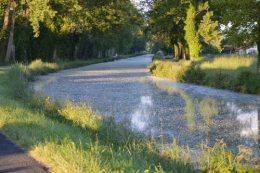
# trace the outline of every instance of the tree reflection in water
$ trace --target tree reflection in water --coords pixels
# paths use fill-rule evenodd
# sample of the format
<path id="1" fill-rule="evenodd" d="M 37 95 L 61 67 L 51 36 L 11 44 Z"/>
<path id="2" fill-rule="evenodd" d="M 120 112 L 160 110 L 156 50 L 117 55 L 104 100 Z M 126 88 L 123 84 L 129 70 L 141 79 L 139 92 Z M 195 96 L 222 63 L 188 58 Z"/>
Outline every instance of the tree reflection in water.
<path id="1" fill-rule="evenodd" d="M 230 95 L 225 95 L 221 92 L 218 96 L 217 90 L 208 92 L 214 92 L 208 95 L 205 93 L 194 91 L 194 88 L 185 84 L 180 84 L 173 81 L 161 80 L 155 80 L 155 86 L 160 89 L 168 92 L 169 95 L 178 94 L 185 104 L 183 108 L 176 108 L 173 110 L 182 109 L 186 119 L 186 127 L 191 134 L 185 133 L 185 129 L 182 128 L 183 123 L 180 121 L 177 127 L 175 122 L 174 125 L 177 130 L 171 129 L 171 130 L 179 132 L 173 132 L 173 138 L 179 133 L 178 139 L 183 145 L 185 141 L 194 146 L 208 139 L 210 145 L 212 145 L 218 140 L 223 139 L 232 150 L 238 152 L 238 147 L 247 146 L 252 149 L 254 157 L 258 157 L 259 131 L 259 117 L 257 109 L 260 107 L 259 102 L 255 102 L 251 100 L 251 96 L 245 95 L 240 95 L 232 97 L 228 97 L 232 94 L 235 95 L 235 93 L 227 93 Z M 165 127 L 165 132 L 170 132 Z M 172 121 L 179 121 L 178 119 L 173 119 Z M 240 99 L 245 96 L 246 100 Z M 186 138 L 182 136 L 184 134 Z M 179 116 L 174 116 L 175 118 Z M 171 124 L 171 122 L 166 123 Z M 169 112 L 173 114 L 175 113 Z"/>

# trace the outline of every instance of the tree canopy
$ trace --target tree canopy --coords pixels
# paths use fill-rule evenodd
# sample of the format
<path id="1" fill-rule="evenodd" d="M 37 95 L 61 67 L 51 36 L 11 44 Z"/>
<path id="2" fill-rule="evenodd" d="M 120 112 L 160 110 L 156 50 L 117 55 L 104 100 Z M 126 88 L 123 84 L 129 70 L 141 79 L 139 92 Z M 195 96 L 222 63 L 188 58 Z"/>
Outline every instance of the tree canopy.
<path id="1" fill-rule="evenodd" d="M 101 0 L 97 1 L 87 0 L 18 0 L 0 0 L 0 22 L 3 26 L 0 34 L 1 46 L 1 61 L 10 61 L 14 56 L 14 49 L 8 49 L 10 41 L 11 47 L 15 47 L 15 61 L 29 61 L 40 58 L 46 61 L 51 61 L 54 57 L 64 59 L 105 57 L 110 55 L 111 52 L 124 53 L 131 51 L 141 51 L 132 49 L 134 43 L 138 43 L 138 39 L 143 35 L 143 29 L 145 25 L 143 17 L 134 4 L 129 0 Z M 135 46 L 135 49 L 144 49 L 144 46 Z M 13 18 L 15 20 L 9 20 Z M 12 27 L 14 28 L 12 32 Z"/>
<path id="2" fill-rule="evenodd" d="M 260 0 L 246 0 L 238 2 L 234 0 L 142 0 L 138 9 L 130 0 L 97 0 L 99 1 L 88 0 L 0 0 L 0 24 L 2 24 L 2 28 L 0 32 L 0 61 L 22 61 L 29 62 L 37 58 L 40 58 L 46 61 L 51 61 L 56 58 L 67 59 L 82 59 L 103 57 L 110 56 L 116 52 L 122 54 L 144 50 L 148 37 L 151 39 L 156 52 L 156 47 L 164 46 L 165 49 L 174 50 L 174 57 L 180 59 L 186 59 L 195 58 L 209 50 L 216 52 L 222 52 L 221 42 L 223 37 L 235 46 L 241 47 L 248 47 L 254 44 L 259 44 L 259 24 Z"/>
<path id="3" fill-rule="evenodd" d="M 148 2 L 152 3 L 149 14 L 150 20 L 150 30 L 155 36 L 153 37 L 158 39 L 156 40 L 163 40 L 164 44 L 169 47 L 174 47 L 175 53 L 175 58 L 186 58 L 184 59 L 194 58 L 198 57 L 203 48 L 201 44 L 205 44 L 212 47 L 217 51 L 221 51 L 220 45 L 222 37 L 220 33 L 219 28 L 218 22 L 214 16 L 214 12 L 208 1 L 194 0 L 185 0 L 187 1 L 179 0 L 154 0 Z"/>
<path id="4" fill-rule="evenodd" d="M 247 48 L 255 44 L 259 45 L 258 46 L 258 72 L 260 75 L 260 57 L 259 52 L 260 48 L 260 25 L 259 27 L 260 19 L 260 0 L 245 0 L 241 1 L 229 0 L 211 0 L 215 8 L 219 13 L 221 17 L 220 18 L 220 23 L 224 25 L 224 33 L 229 42 L 235 46 Z"/>

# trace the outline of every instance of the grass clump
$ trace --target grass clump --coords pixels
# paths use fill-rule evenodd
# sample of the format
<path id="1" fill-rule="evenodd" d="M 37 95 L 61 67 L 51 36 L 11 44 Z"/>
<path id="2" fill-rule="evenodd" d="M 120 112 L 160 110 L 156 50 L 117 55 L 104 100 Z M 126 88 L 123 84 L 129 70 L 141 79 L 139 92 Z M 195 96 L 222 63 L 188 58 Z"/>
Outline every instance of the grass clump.
<path id="1" fill-rule="evenodd" d="M 199 155 L 199 159 L 202 159 L 199 161 L 201 164 L 200 169 L 204 172 L 224 172 L 231 173 L 235 172 L 238 173 L 242 173 L 246 172 L 251 173 L 259 172 L 259 166 L 255 166 L 258 164 L 252 160 L 251 161 L 252 150 L 249 148 L 240 146 L 239 149 L 239 153 L 235 155 L 227 147 L 225 143 L 221 140 L 217 142 L 216 142 L 214 146 L 210 148 L 207 144 L 203 143 L 201 145 L 201 149 L 203 152 Z"/>
<path id="2" fill-rule="evenodd" d="M 82 106 L 71 104 L 73 103 L 67 103 L 65 106 L 60 109 L 58 109 L 58 113 L 66 119 L 74 122 L 72 123 L 83 128 L 89 128 L 87 129 L 97 130 L 100 128 L 101 124 L 101 116 L 94 112 L 91 108 L 92 107 L 88 107 L 84 104 L 80 105 Z M 48 96 L 46 101 L 49 102 L 49 98 Z"/>
<path id="3" fill-rule="evenodd" d="M 52 73 L 57 71 L 59 67 L 58 66 L 56 63 L 52 63 L 44 62 L 39 59 L 35 59 L 37 60 L 31 62 L 28 66 L 28 67 L 30 70 L 33 76 L 44 75 L 49 74 L 47 73 Z"/>
<path id="4" fill-rule="evenodd" d="M 4 81 L 3 83 L 6 90 L 5 90 L 7 95 L 14 99 L 21 100 L 27 100 L 32 91 L 29 86 L 29 81 L 31 77 L 31 74 L 29 69 L 27 66 L 20 64 L 15 64 L 8 69 L 4 77 Z"/>
<path id="5" fill-rule="evenodd" d="M 165 59 L 156 59 L 154 60 L 153 60 L 151 64 L 150 64 L 148 68 L 149 68 L 151 73 L 156 76 L 163 77 L 163 78 L 176 79 L 176 75 L 178 71 L 181 67 L 180 63 L 176 62 L 168 61 L 163 60 Z"/>

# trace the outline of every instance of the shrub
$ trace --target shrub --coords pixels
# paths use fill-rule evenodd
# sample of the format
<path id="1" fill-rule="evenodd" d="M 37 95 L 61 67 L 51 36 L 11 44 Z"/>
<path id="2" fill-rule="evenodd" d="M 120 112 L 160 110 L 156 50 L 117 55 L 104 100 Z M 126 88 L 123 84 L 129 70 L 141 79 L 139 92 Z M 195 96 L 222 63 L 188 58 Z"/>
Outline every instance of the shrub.
<path id="1" fill-rule="evenodd" d="M 179 68 L 180 68 L 180 64 L 175 62 L 162 60 L 155 60 L 154 62 L 153 60 L 153 64 L 152 62 L 149 67 L 151 72 L 153 73 L 153 75 L 160 77 L 168 78 L 171 79 L 175 79 L 175 75 Z"/>
<path id="2" fill-rule="evenodd" d="M 240 73 L 237 77 L 235 82 L 234 89 L 236 92 L 240 92 L 254 94 L 260 94 L 260 79 L 259 75 L 247 70 L 243 70 L 245 71 L 241 71 Z"/>
<path id="3" fill-rule="evenodd" d="M 218 72 L 216 73 L 212 76 L 208 76 L 206 81 L 206 85 L 212 87 L 222 89 L 231 89 L 232 87 L 232 81 L 231 77 L 227 74 L 225 74 L 221 72 Z"/>
<path id="4" fill-rule="evenodd" d="M 182 66 L 178 71 L 176 75 L 176 79 L 181 82 L 191 83 L 196 84 L 203 84 L 206 74 L 204 71 L 203 72 L 199 66 L 197 66 L 193 61 L 190 65 L 186 66 Z"/>

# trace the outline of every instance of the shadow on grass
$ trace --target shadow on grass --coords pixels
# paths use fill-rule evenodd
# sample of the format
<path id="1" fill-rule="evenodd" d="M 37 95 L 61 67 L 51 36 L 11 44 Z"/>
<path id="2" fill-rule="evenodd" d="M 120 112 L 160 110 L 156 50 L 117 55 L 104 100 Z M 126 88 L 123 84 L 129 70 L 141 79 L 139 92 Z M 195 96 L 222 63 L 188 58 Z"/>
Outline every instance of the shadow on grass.
<path id="1" fill-rule="evenodd" d="M 69 163 L 76 162 L 85 158 L 83 165 L 72 165 L 69 167 L 82 167 L 83 170 L 94 169 L 87 165 L 90 159 L 94 159 L 98 166 L 106 171 L 137 171 L 144 172 L 147 170 L 154 172 L 197 172 L 191 164 L 187 163 L 180 159 L 175 159 L 161 153 L 161 151 L 155 149 L 152 141 L 146 140 L 135 134 L 122 124 L 123 125 L 117 125 L 113 119 L 107 119 L 103 120 L 102 125 L 99 129 L 95 130 L 87 127 L 84 128 L 67 119 L 60 115 L 58 111 L 54 110 L 49 110 L 42 107 L 34 107 L 29 108 L 30 112 L 36 117 L 28 120 L 24 117 L 14 123 L 7 123 L 1 128 L 8 136 L 22 147 L 33 152 L 36 151 L 36 155 L 41 155 L 39 159 L 48 164 L 48 160 L 52 160 L 54 163 L 59 164 L 60 160 L 53 160 L 57 158 L 64 158 Z M 44 150 L 47 153 L 52 153 L 50 154 L 40 153 Z M 71 157 L 67 156 L 71 154 Z"/>

